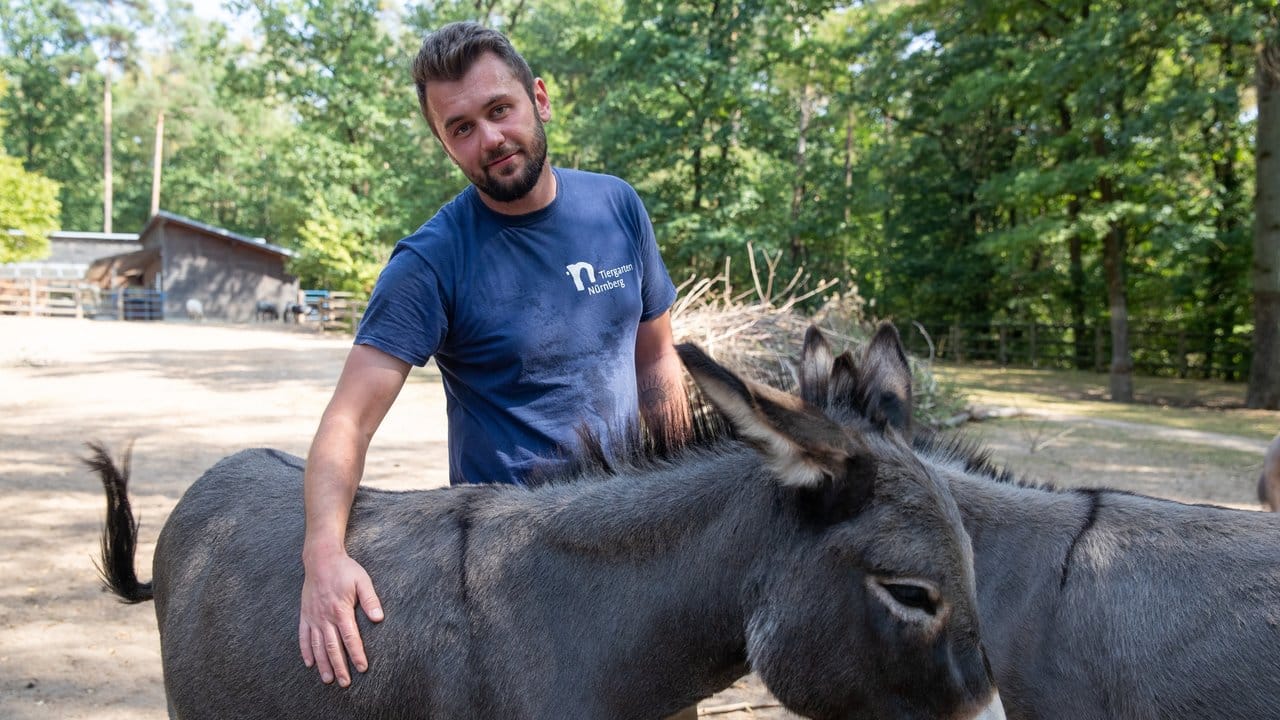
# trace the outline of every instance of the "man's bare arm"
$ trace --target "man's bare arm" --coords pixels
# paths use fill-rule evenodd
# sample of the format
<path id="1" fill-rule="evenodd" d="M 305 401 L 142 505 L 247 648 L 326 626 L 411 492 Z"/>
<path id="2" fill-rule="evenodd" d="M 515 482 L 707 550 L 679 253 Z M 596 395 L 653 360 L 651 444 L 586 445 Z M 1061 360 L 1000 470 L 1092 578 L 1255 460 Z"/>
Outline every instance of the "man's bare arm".
<path id="1" fill-rule="evenodd" d="M 674 349 L 670 314 L 669 310 L 657 317 L 639 324 L 636 342 L 636 375 L 641 415 L 649 427 L 660 432 L 662 437 L 677 443 L 686 436 L 690 423 L 690 414 L 684 385 L 682 365 Z"/>
<path id="2" fill-rule="evenodd" d="M 316 666 L 324 683 L 337 679 L 342 687 L 351 684 L 347 658 L 361 673 L 369 667 L 354 615 L 357 603 L 372 621 L 382 621 L 383 611 L 367 572 L 345 553 L 345 533 L 354 496 L 363 473 L 367 449 L 374 434 L 401 389 L 411 366 L 373 347 L 357 345 L 350 351 L 332 398 L 323 415 L 308 455 L 304 479 L 306 530 L 302 557 L 306 573 L 302 590 L 299 627 L 299 649 L 307 667 Z"/>

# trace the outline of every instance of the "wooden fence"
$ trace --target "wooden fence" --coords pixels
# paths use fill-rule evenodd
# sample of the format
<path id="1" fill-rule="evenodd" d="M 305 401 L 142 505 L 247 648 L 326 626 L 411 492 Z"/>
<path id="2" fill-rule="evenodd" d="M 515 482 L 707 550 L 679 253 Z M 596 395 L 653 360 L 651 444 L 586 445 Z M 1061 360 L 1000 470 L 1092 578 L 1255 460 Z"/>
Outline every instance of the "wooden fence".
<path id="1" fill-rule="evenodd" d="M 0 278 L 0 314 L 36 316 L 56 316 L 81 318 L 93 315 L 101 303 L 100 289 L 95 286 L 80 282 L 58 279 L 26 278 Z"/>
<path id="2" fill-rule="evenodd" d="M 123 320 L 164 320 L 164 292 L 136 288 L 114 291 L 103 291 L 95 285 L 71 280 L 42 278 L 0 278 L 0 314 L 33 316 L 88 317 Z M 357 327 L 367 305 L 367 300 L 352 293 L 326 290 L 308 290 L 303 293 L 304 310 L 299 320 L 317 325 L 318 329 L 352 331 Z"/>
<path id="3" fill-rule="evenodd" d="M 367 299 L 348 292 L 321 290 L 303 290 L 303 303 L 307 311 L 300 319 L 306 322 L 318 322 L 321 330 L 338 330 L 353 332 L 359 323 L 367 306 Z"/>
<path id="4" fill-rule="evenodd" d="M 908 351 L 927 358 L 932 347 L 935 358 L 956 362 L 991 362 L 1004 366 L 1085 369 L 1105 373 L 1110 366 L 1111 340 L 1107 323 L 1087 323 L 1079 338 L 1071 325 L 1022 322 L 979 324 L 925 323 L 899 324 Z M 1129 326 L 1129 341 L 1135 373 L 1158 376 L 1214 378 L 1236 381 L 1246 380 L 1252 355 L 1252 335 L 1245 333 L 1202 331 L 1171 323 L 1136 323 Z"/>

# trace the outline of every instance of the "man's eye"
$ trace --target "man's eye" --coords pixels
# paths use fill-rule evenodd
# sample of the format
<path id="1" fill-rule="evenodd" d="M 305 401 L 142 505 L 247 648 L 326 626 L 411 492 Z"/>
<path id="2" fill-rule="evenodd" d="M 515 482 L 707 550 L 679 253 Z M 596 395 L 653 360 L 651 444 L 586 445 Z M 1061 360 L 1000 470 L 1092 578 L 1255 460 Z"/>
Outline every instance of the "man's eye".
<path id="1" fill-rule="evenodd" d="M 494 117 L 499 117 L 503 116 L 509 112 L 509 106 L 503 105 L 495 108 L 492 113 Z"/>
<path id="2" fill-rule="evenodd" d="M 455 127 L 454 136 L 462 136 L 466 134 L 470 131 L 471 127 L 469 124 L 461 124 Z"/>

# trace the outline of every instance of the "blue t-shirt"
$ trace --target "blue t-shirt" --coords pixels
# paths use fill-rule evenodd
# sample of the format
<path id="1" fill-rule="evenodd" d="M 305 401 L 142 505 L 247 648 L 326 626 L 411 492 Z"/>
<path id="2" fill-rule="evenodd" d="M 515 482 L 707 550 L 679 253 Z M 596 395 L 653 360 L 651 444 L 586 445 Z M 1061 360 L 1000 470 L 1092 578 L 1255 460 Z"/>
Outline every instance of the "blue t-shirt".
<path id="1" fill-rule="evenodd" d="M 660 316 L 673 303 L 676 292 L 660 257 L 649 218 L 636 192 L 622 180 L 609 176 L 556 168 L 557 194 L 551 205 L 523 216 L 504 216 L 486 208 L 474 187 L 468 187 L 413 234 L 399 241 L 376 285 L 355 340 L 421 367 L 433 355 L 442 375 L 448 406 L 450 483 L 523 482 L 531 470 L 560 447 L 576 441 L 576 428 L 583 423 L 603 434 L 634 418 L 638 409 L 634 354 L 638 323 Z"/>

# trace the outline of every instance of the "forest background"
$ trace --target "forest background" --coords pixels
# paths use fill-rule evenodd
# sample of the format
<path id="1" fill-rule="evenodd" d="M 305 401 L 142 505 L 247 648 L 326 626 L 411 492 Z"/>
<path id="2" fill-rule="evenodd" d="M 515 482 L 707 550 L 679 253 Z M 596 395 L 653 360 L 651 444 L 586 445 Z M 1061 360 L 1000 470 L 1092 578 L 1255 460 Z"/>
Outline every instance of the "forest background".
<path id="1" fill-rule="evenodd" d="M 1271 100 L 1280 56 L 1275 0 L 866 1 L 458 0 L 231 0 L 214 16 L 184 0 L 0 0 L 0 224 L 26 231 L 0 242 L 0 262 L 38 255 L 49 230 L 141 230 L 153 210 L 153 160 L 162 158 L 158 202 L 163 209 L 290 248 L 304 286 L 367 292 L 396 240 L 411 232 L 465 185 L 419 116 L 408 66 L 425 32 L 453 19 L 477 19 L 507 32 L 549 87 L 555 115 L 547 128 L 551 157 L 559 165 L 615 174 L 633 183 L 646 203 L 672 277 L 724 274 L 748 287 L 748 246 L 777 260 L 776 275 L 840 279 L 842 292 L 866 298 L 870 315 L 950 323 L 1045 322 L 1065 326 L 1079 367 L 1092 367 L 1091 328 L 1108 331 L 1113 398 L 1125 399 L 1131 323 L 1175 323 L 1201 337 L 1251 337 L 1250 406 L 1280 408 L 1280 220 L 1280 175 L 1267 169 L 1272 147 L 1280 158 L 1280 112 Z"/>

